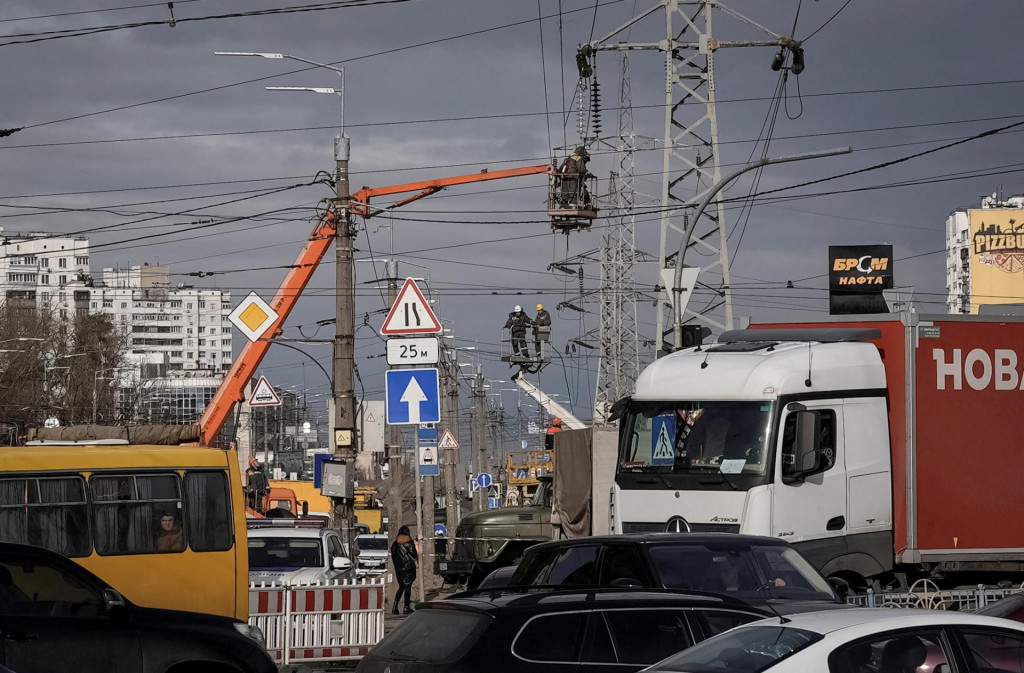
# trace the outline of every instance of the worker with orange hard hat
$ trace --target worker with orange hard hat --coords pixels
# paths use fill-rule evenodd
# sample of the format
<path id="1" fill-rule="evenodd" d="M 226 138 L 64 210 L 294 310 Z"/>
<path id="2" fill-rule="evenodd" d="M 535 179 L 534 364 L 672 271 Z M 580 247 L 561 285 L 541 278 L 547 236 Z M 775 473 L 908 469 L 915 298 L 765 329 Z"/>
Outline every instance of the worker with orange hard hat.
<path id="1" fill-rule="evenodd" d="M 551 422 L 551 424 L 546 431 L 545 442 L 545 448 L 548 450 L 553 450 L 554 446 L 554 436 L 558 433 L 562 432 L 562 420 L 558 417 L 554 417 Z"/>

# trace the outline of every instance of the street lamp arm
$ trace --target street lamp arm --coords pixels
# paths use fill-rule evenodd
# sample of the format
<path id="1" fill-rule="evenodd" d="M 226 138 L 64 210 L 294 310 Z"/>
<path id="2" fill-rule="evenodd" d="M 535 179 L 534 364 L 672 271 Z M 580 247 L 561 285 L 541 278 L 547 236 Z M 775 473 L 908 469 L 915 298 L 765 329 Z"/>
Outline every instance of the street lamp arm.
<path id="1" fill-rule="evenodd" d="M 852 147 L 842 147 L 821 151 L 776 157 L 767 157 L 746 165 L 721 179 L 708 190 L 686 228 L 676 259 L 676 264 L 671 292 L 674 317 L 674 342 L 677 349 L 682 348 L 682 325 L 681 296 L 683 288 L 681 287 L 685 253 L 700 217 L 706 208 L 719 192 L 739 176 L 749 171 L 768 165 L 846 154 L 852 152 Z"/>

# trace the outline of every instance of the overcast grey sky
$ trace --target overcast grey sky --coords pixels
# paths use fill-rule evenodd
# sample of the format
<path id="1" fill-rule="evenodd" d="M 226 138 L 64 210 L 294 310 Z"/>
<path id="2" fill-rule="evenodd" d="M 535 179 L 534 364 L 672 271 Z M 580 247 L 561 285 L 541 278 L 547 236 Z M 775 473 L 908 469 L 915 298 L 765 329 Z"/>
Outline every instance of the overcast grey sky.
<path id="1" fill-rule="evenodd" d="M 292 61 L 215 57 L 214 51 L 280 51 L 346 67 L 346 128 L 352 144 L 352 187 L 377 186 L 551 161 L 552 148 L 578 143 L 572 106 L 576 44 L 605 33 L 655 4 L 654 0 L 458 0 L 306 2 L 329 10 L 186 21 L 197 18 L 294 6 L 290 2 L 198 0 L 175 1 L 176 25 L 141 26 L 67 37 L 61 31 L 169 20 L 167 5 L 136 0 L 5 0 L 0 6 L 0 53 L 4 58 L 0 128 L 27 127 L 0 142 L 0 224 L 10 231 L 91 232 L 93 269 L 146 262 L 170 264 L 174 273 L 236 271 L 203 279 L 176 274 L 175 281 L 229 289 L 235 302 L 254 288 L 269 300 L 285 271 L 291 262 L 310 229 L 315 206 L 332 192 L 325 184 L 296 187 L 333 168 L 332 141 L 339 118 L 335 96 L 264 91 L 264 86 L 336 86 L 337 75 Z M 865 0 L 733 0 L 727 5 L 779 33 L 805 38 L 806 71 L 790 79 L 772 133 L 770 156 L 852 145 L 853 155 L 773 167 L 763 172 L 757 189 L 764 191 L 880 164 L 1024 119 L 1024 81 L 1018 52 L 1024 5 L 1018 0 L 869 2 Z M 984 193 L 1021 194 L 1021 133 L 1016 129 L 896 165 L 782 194 L 799 198 L 755 201 L 750 211 L 728 210 L 736 314 L 761 318 L 806 318 L 827 314 L 826 257 L 829 244 L 894 244 L 896 284 L 916 286 L 920 311 L 944 311 L 944 218 L 955 208 L 975 206 Z M 479 346 L 487 377 L 506 380 L 510 370 L 497 360 L 499 330 L 513 304 L 553 306 L 577 293 L 576 281 L 546 269 L 550 262 L 600 246 L 602 228 L 566 237 L 549 232 L 543 211 L 545 180 L 533 177 L 455 188 L 367 222 L 357 238 L 358 257 L 386 256 L 393 240 L 402 275 L 425 276 L 447 327 Z M 769 67 L 774 49 L 720 49 L 715 59 L 723 163 L 735 167 L 750 160 L 780 78 Z M 631 90 L 638 135 L 661 136 L 664 69 L 656 53 L 630 54 Z M 580 352 L 553 363 L 539 378 L 544 390 L 572 396 L 577 415 L 588 419 L 598 360 Z M 333 264 L 320 269 L 285 332 L 333 316 Z M 273 383 L 325 388 L 321 373 L 294 352 L 272 350 L 263 368 Z M 383 395 L 384 343 L 366 326 L 357 332 L 357 363 L 368 398 Z M 359 263 L 357 311 L 379 330 L 383 301 L 372 280 L 383 266 Z M 605 133 L 614 130 L 620 77 L 614 54 L 598 55 Z M 585 316 L 563 310 L 555 316 L 555 346 L 597 327 L 596 303 Z M 637 190 L 659 195 L 661 157 L 646 151 L 637 158 Z M 761 39 L 761 34 L 724 13 L 715 13 L 715 34 L 721 40 Z M 647 43 L 665 37 L 659 12 L 633 27 L 628 39 Z M 637 219 L 637 247 L 657 256 L 657 222 L 649 216 Z M 657 281 L 654 263 L 637 266 L 638 287 L 649 291 Z M 654 310 L 645 302 L 639 315 L 642 336 L 654 337 Z M 613 161 L 597 155 L 590 169 L 605 181 Z M 741 179 L 726 196 L 746 196 L 752 183 Z M 596 287 L 599 269 L 587 267 L 585 285 Z M 330 348 L 308 347 L 326 363 Z M 210 219 L 214 225 L 185 233 Z"/>

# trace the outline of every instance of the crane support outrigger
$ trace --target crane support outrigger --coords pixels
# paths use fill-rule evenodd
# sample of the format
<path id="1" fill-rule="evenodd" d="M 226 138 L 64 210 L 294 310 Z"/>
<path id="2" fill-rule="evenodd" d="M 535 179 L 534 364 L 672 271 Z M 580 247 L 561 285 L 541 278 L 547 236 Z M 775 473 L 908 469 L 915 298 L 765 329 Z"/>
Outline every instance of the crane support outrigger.
<path id="1" fill-rule="evenodd" d="M 287 273 L 270 305 L 278 315 L 261 340 L 246 342 L 199 421 L 201 443 L 210 446 L 228 418 L 234 405 L 244 399 L 244 392 L 271 345 L 271 340 L 283 332 L 283 325 L 337 234 L 339 219 L 343 219 L 332 202 L 319 218 L 295 262 Z M 367 218 L 433 194 L 447 187 L 500 179 L 547 173 L 549 184 L 547 208 L 552 228 L 567 233 L 573 230 L 588 229 L 596 214 L 596 209 L 567 210 L 557 203 L 556 195 L 560 177 L 553 166 L 544 164 L 496 171 L 484 170 L 478 173 L 375 188 L 363 187 L 353 195 L 347 212 Z M 386 208 L 376 209 L 371 207 L 370 200 L 375 197 L 410 193 L 416 193 Z"/>

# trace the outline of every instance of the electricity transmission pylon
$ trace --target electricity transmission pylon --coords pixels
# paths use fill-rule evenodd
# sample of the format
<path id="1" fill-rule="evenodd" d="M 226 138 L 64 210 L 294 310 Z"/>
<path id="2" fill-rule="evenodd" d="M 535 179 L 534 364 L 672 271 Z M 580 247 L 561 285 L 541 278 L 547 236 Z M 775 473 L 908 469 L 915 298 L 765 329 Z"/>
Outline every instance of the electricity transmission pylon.
<path id="1" fill-rule="evenodd" d="M 714 59 L 715 50 L 724 47 L 753 46 L 787 46 L 794 42 L 725 7 L 719 0 L 662 0 L 606 35 L 581 46 L 580 54 L 590 59 L 599 51 L 621 51 L 648 50 L 660 52 L 664 56 L 665 89 L 660 216 L 659 266 L 657 313 L 655 342 L 660 349 L 672 318 L 671 272 L 663 271 L 674 267 L 676 252 L 668 253 L 669 235 L 673 233 L 681 237 L 687 224 L 686 218 L 710 187 L 722 179 L 716 106 Z M 725 208 L 719 197 L 697 225 L 691 245 L 699 248 L 706 261 L 700 270 L 706 274 L 710 272 L 721 278 L 719 287 L 714 288 L 723 299 L 702 313 L 687 309 L 685 313 L 721 329 L 732 329 L 733 311 L 730 283 Z M 768 34 L 773 40 L 757 42 L 725 42 L 712 38 L 712 10 L 714 6 Z M 613 38 L 633 29 L 635 25 L 660 12 L 664 15 L 664 39 L 650 42 L 611 42 Z M 719 319 L 708 314 L 724 304 L 724 317 Z"/>

